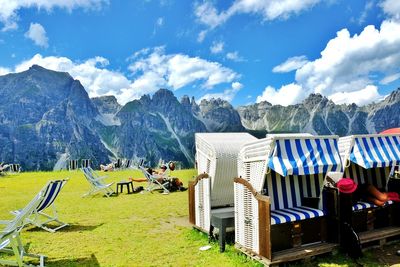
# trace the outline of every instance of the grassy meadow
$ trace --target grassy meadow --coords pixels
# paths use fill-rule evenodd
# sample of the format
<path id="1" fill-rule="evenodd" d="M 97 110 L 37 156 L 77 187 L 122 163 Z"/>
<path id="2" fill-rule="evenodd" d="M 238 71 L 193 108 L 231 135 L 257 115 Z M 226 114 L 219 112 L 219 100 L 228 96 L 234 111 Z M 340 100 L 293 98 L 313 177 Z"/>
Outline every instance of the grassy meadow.
<path id="1" fill-rule="evenodd" d="M 99 194 L 92 197 L 81 198 L 88 191 L 89 185 L 80 171 L 71 172 L 63 171 L 59 172 L 30 172 L 0 177 L 0 219 L 4 220 L 13 218 L 9 211 L 22 208 L 32 199 L 48 180 L 55 179 L 69 178 L 68 182 L 61 192 L 56 201 L 57 208 L 60 219 L 71 225 L 54 233 L 50 233 L 38 228 L 28 226 L 21 233 L 22 240 L 29 252 L 47 255 L 46 266 L 212 266 L 262 266 L 235 250 L 233 244 L 228 244 L 225 253 L 219 253 L 217 242 L 212 244 L 212 249 L 200 252 L 199 248 L 208 244 L 208 240 L 206 235 L 195 230 L 188 224 L 188 199 L 187 192 L 175 192 L 168 195 L 164 195 L 157 192 L 147 193 L 126 194 L 126 190 L 117 196 L 109 198 L 103 197 Z M 339 253 L 334 256 L 318 257 L 310 261 L 299 263 L 295 266 L 360 266 Z M 107 173 L 109 177 L 106 181 L 115 182 L 126 180 L 130 177 L 143 177 L 139 171 L 127 170 Z M 382 266 L 378 258 L 371 252 L 358 261 L 366 266 Z M 195 170 L 173 171 L 172 175 L 182 178 L 186 187 L 188 181 L 196 174 Z M 134 183 L 135 186 L 146 186 L 146 183 Z"/>

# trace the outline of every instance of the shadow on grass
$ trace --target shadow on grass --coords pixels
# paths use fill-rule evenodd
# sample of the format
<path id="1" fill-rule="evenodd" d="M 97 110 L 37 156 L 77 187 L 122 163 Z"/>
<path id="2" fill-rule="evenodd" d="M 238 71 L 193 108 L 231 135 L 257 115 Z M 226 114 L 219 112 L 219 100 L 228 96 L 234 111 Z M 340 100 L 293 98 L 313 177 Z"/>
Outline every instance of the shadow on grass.
<path id="1" fill-rule="evenodd" d="M 103 225 L 105 223 L 99 223 L 101 224 L 93 225 L 86 225 L 74 224 L 70 224 L 67 226 L 58 230 L 57 232 L 74 232 L 87 231 L 91 231 Z M 45 231 L 45 230 L 38 227 L 33 227 L 29 229 L 26 231 L 32 232 Z"/>
<path id="2" fill-rule="evenodd" d="M 56 260 L 58 259 L 49 259 L 45 260 L 46 266 L 55 266 L 59 267 L 66 266 L 70 267 L 75 266 L 82 266 L 95 267 L 99 267 L 100 265 L 95 255 L 93 254 L 92 253 L 90 257 L 80 258 L 62 259 Z"/>

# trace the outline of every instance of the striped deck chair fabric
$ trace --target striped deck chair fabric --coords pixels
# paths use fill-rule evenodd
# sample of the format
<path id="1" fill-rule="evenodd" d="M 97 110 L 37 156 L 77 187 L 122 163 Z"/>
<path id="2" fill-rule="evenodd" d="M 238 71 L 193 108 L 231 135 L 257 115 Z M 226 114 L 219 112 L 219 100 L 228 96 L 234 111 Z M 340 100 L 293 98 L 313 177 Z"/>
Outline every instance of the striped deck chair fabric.
<path id="1" fill-rule="evenodd" d="M 59 220 L 56 208 L 54 203 L 62 188 L 63 188 L 67 181 L 66 179 L 63 180 L 55 180 L 51 181 L 41 190 L 41 194 L 43 194 L 43 198 L 41 200 L 34 209 L 31 215 L 26 218 L 26 224 L 31 224 L 43 229 L 49 232 L 55 232 L 60 229 L 69 225 Z M 15 215 L 17 215 L 22 211 L 20 210 L 10 212 Z M 55 227 L 50 227 L 49 223 L 54 222 L 58 225 Z M 50 207 L 51 210 L 50 214 L 43 212 Z"/>
<path id="2" fill-rule="evenodd" d="M 78 160 L 69 160 L 68 166 L 69 170 L 70 171 L 77 170 L 78 168 Z"/>
<path id="3" fill-rule="evenodd" d="M 348 157 L 349 165 L 345 167 L 344 177 L 352 178 L 357 184 L 371 184 L 383 191 L 386 191 L 388 179 L 391 167 L 400 163 L 400 136 L 392 135 L 366 135 L 364 136 L 353 136 L 354 141 Z M 360 201 L 352 206 L 352 210 L 355 211 L 371 208 L 376 208 L 377 206 L 371 203 L 364 201 Z M 385 204 L 388 205 L 393 204 L 393 201 L 389 201 Z"/>
<path id="4" fill-rule="evenodd" d="M 333 138 L 293 138 L 291 139 L 278 139 L 267 164 L 271 170 L 266 179 L 266 190 L 271 202 L 271 224 L 277 224 L 296 221 L 318 217 L 327 215 L 322 209 L 317 209 L 303 206 L 301 201 L 302 197 L 320 197 L 323 184 L 324 174 L 330 171 L 337 171 L 341 170 L 341 162 L 338 151 L 337 140 Z"/>
<path id="5" fill-rule="evenodd" d="M 81 162 L 81 168 L 86 168 L 90 167 L 90 159 L 82 159 Z"/>
<path id="6" fill-rule="evenodd" d="M 20 164 L 10 164 L 9 170 L 11 171 L 9 172 L 15 173 L 19 173 L 21 171 Z"/>
<path id="7" fill-rule="evenodd" d="M 284 177 L 273 171 L 267 175 L 267 181 L 265 189 L 266 193 L 270 196 L 271 210 L 271 225 L 297 221 L 323 216 L 327 214 L 323 210 L 302 206 L 302 197 L 319 197 L 321 192 L 321 187 L 323 184 L 323 180 L 324 176 L 321 174 L 303 176 L 291 175 L 287 177 Z"/>
<path id="8" fill-rule="evenodd" d="M 13 254 L 15 259 L 13 260 L 0 258 L 0 265 L 25 266 L 32 266 L 24 264 L 24 258 L 28 256 L 28 257 L 32 257 L 39 258 L 40 263 L 39 266 L 42 267 L 44 266 L 44 260 L 45 256 L 27 253 L 22 243 L 20 236 L 20 232 L 26 223 L 26 219 L 33 213 L 35 208 L 41 203 L 44 197 L 43 192 L 41 191 L 17 214 L 11 221 L 0 221 L 0 224 L 6 225 L 0 232 L 0 252 L 2 253 Z"/>

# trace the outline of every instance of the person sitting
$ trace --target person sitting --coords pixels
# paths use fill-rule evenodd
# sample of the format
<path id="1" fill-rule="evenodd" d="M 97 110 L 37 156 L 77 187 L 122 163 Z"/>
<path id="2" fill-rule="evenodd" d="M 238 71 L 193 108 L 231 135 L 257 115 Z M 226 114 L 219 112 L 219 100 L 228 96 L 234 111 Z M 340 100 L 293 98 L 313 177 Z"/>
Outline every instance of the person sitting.
<path id="1" fill-rule="evenodd" d="M 114 169 L 114 164 L 112 163 L 108 163 L 110 164 L 104 165 L 100 164 L 100 170 L 103 171 L 107 172 L 108 171 L 113 171 Z"/>

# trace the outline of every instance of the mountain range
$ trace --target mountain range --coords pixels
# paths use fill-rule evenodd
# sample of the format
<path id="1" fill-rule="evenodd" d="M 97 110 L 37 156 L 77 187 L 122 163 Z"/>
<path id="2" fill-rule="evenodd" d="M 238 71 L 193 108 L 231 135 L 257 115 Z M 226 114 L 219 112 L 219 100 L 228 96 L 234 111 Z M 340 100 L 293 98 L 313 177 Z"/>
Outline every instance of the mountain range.
<path id="1" fill-rule="evenodd" d="M 267 132 L 307 132 L 313 134 L 337 134 L 341 136 L 352 134 L 374 133 L 400 125 L 400 88 L 394 91 L 382 101 L 364 106 L 350 105 L 337 105 L 322 95 L 312 94 L 301 103 L 285 107 L 264 102 L 234 108 L 229 102 L 220 99 L 202 100 L 198 104 L 193 97 L 183 96 L 179 101 L 170 90 L 160 89 L 151 96 L 145 95 L 122 106 L 113 95 L 91 98 L 78 80 L 74 80 L 68 73 L 52 71 L 34 64 L 28 71 L 0 76 L 0 158 L 1 162 L 20 163 L 24 170 L 49 170 L 66 168 L 69 159 L 91 159 L 92 166 L 107 163 L 116 158 L 126 158 L 137 160 L 144 158 L 150 164 L 155 165 L 160 159 L 180 161 L 183 166 L 194 166 L 194 132 L 249 132 L 258 137 L 264 137 Z"/>

